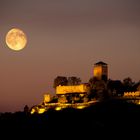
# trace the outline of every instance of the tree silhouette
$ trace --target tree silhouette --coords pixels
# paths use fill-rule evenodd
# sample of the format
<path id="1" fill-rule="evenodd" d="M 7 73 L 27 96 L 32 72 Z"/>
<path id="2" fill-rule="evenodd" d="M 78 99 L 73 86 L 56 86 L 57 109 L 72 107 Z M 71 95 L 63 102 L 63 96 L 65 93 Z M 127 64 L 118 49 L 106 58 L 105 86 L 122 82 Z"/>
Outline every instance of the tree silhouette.
<path id="1" fill-rule="evenodd" d="M 107 84 L 107 88 L 110 96 L 117 96 L 119 94 L 123 94 L 124 90 L 123 92 L 123 85 L 121 81 L 119 80 L 108 80 Z"/>
<path id="2" fill-rule="evenodd" d="M 68 85 L 79 85 L 81 83 L 81 79 L 77 77 L 73 76 L 72 77 L 68 77 Z"/>
<path id="3" fill-rule="evenodd" d="M 104 80 L 100 80 L 95 77 L 91 77 L 93 78 L 90 78 L 89 83 L 90 86 L 89 95 L 90 98 L 95 98 L 101 100 L 105 98 L 106 96 L 107 98 L 107 85 L 105 81 Z"/>
<path id="4" fill-rule="evenodd" d="M 29 113 L 29 109 L 28 105 L 25 105 L 24 107 L 24 111 L 25 113 Z"/>
<path id="5" fill-rule="evenodd" d="M 55 88 L 60 85 L 67 85 L 68 81 L 66 77 L 62 76 L 58 76 L 54 79 L 53 88 Z"/>
<path id="6" fill-rule="evenodd" d="M 134 83 L 130 77 L 128 77 L 124 79 L 123 80 L 124 91 L 133 91 L 133 87 L 135 83 L 135 81 Z"/>

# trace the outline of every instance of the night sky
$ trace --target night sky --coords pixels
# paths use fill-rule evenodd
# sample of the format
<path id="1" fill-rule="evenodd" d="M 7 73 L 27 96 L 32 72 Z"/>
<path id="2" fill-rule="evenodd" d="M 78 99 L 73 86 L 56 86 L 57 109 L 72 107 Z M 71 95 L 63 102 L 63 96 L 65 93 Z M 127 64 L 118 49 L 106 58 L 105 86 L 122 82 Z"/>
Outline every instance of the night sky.
<path id="1" fill-rule="evenodd" d="M 54 78 L 58 76 L 76 76 L 81 78 L 82 82 L 87 82 L 93 75 L 93 65 L 99 61 L 103 61 L 109 65 L 109 78 L 115 80 L 117 79 L 122 80 L 129 76 L 136 82 L 140 80 L 140 0 L 0 0 L 0 112 L 21 111 L 26 104 L 30 107 L 42 102 L 44 93 L 50 93 L 55 96 L 55 91 L 52 86 Z M 19 28 L 23 30 L 27 36 L 28 41 L 26 47 L 20 51 L 15 51 L 11 50 L 6 46 L 5 37 L 8 31 L 14 27 Z"/>

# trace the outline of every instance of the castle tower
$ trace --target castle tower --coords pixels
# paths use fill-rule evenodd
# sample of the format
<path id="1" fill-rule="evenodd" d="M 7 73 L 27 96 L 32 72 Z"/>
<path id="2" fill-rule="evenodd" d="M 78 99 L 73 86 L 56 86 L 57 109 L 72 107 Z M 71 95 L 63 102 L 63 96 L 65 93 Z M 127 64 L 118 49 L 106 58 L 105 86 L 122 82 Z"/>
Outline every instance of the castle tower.
<path id="1" fill-rule="evenodd" d="M 94 64 L 93 75 L 95 77 L 100 80 L 105 80 L 105 82 L 108 78 L 108 65 L 105 63 L 101 61 L 99 61 L 99 62 Z"/>

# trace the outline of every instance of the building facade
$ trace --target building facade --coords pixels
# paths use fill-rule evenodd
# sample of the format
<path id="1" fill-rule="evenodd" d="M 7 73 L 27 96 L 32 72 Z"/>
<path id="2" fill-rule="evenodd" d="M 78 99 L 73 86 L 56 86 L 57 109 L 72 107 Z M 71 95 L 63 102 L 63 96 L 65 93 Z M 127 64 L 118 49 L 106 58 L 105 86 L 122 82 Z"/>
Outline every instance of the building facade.
<path id="1" fill-rule="evenodd" d="M 56 94 L 59 95 L 57 94 L 62 94 L 75 93 L 87 93 L 89 90 L 89 86 L 86 84 L 80 84 L 80 85 L 66 86 L 61 86 L 61 85 L 56 87 Z"/>

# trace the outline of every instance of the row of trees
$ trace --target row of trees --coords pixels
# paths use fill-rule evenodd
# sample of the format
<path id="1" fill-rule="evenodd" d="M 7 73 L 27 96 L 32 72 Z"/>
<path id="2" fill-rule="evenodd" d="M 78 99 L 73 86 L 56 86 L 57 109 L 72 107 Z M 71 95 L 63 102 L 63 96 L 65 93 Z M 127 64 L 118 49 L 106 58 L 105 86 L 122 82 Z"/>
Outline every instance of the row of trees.
<path id="1" fill-rule="evenodd" d="M 58 76 L 54 79 L 53 88 L 55 88 L 60 85 L 63 85 L 61 86 L 66 85 L 77 85 L 81 84 L 81 79 L 79 77 L 71 76 L 73 77 L 68 77 L 68 78 L 64 76 Z"/>
<path id="2" fill-rule="evenodd" d="M 97 97 L 98 98 L 106 98 L 114 96 L 122 96 L 124 92 L 132 92 L 140 90 L 140 81 L 138 82 L 133 82 L 131 78 L 129 77 L 128 77 L 124 79 L 122 80 L 124 81 L 118 80 L 112 80 L 110 79 L 106 81 L 102 80 L 99 80 L 94 77 L 92 77 L 92 79 L 91 77 L 89 81 L 90 89 L 90 95 L 93 95 Z"/>

